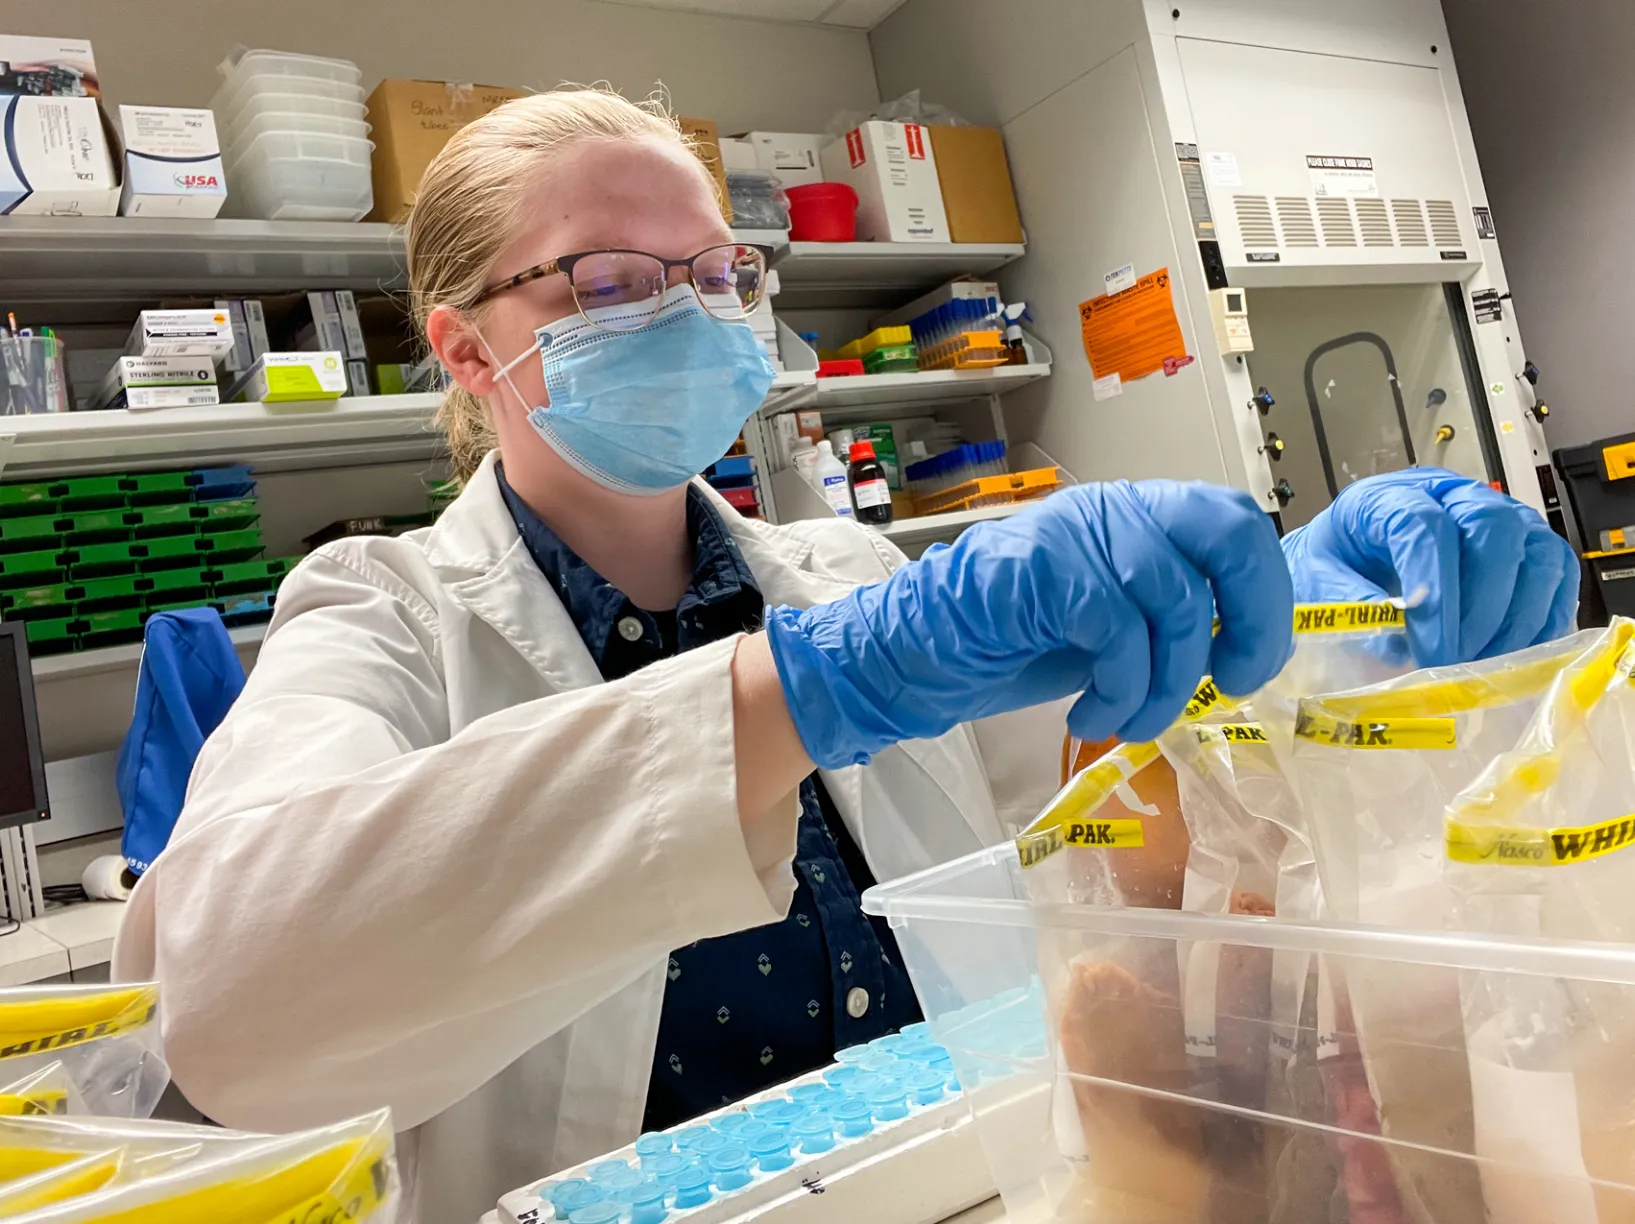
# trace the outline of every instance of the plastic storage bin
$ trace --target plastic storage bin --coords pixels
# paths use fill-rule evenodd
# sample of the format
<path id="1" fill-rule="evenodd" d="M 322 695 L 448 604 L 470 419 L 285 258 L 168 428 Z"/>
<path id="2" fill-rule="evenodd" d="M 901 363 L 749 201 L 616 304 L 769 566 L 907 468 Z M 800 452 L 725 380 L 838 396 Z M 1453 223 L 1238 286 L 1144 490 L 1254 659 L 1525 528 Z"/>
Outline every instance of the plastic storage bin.
<path id="1" fill-rule="evenodd" d="M 230 57 L 219 68 L 230 84 L 251 76 L 284 75 L 323 79 L 355 85 L 361 84 L 361 72 L 354 63 L 344 60 L 265 49 L 248 49 Z"/>
<path id="2" fill-rule="evenodd" d="M 230 141 L 234 150 L 247 146 L 257 138 L 269 134 L 287 134 L 292 133 L 326 135 L 366 141 L 371 129 L 365 120 L 317 113 L 263 110 L 259 108 L 246 112 Z"/>
<path id="3" fill-rule="evenodd" d="M 217 111 L 218 129 L 224 153 L 243 141 L 250 124 L 264 115 L 277 114 L 287 119 L 282 128 L 291 129 L 330 130 L 322 126 L 326 121 L 340 120 L 349 123 L 366 123 L 364 105 L 357 101 L 283 92 L 265 92 L 245 98 L 227 115 Z"/>
<path id="4" fill-rule="evenodd" d="M 364 94 L 360 86 L 318 78 L 271 75 L 247 77 L 237 84 L 223 85 L 211 99 L 209 107 L 229 127 L 238 118 L 240 110 L 256 100 L 276 95 L 287 98 L 291 96 L 308 97 L 320 102 L 332 102 L 357 106 L 360 118 L 363 112 Z"/>
<path id="5" fill-rule="evenodd" d="M 1572 1025 L 1575 1001 L 1590 999 L 1601 1016 L 1635 1012 L 1635 950 L 1627 946 L 1328 925 L 1162 910 L 1028 905 L 1017 852 L 1006 844 L 867 891 L 862 908 L 891 922 L 934 1038 L 949 1051 L 1010 1218 L 1080 1224 L 1199 1224 L 1218 1219 L 1327 1221 L 1331 1204 L 1370 1203 L 1370 1219 L 1579 1223 L 1629 1218 L 1635 1207 L 1635 1148 L 1629 1132 L 1628 1031 Z M 1371 1033 L 1342 1001 L 1345 981 L 1386 980 L 1409 967 L 1415 981 L 1476 1004 L 1502 1000 L 1509 1015 L 1536 1005 L 1532 1020 L 1493 1036 L 1510 1056 L 1410 1029 Z M 1277 1030 L 1251 1007 L 1223 1008 L 1211 1047 L 1188 1046 L 1177 968 L 1199 947 L 1218 947 L 1220 972 L 1239 980 L 1320 965 L 1335 988 L 1320 993 L 1295 1028 Z M 1278 1050 L 1314 1051 L 1310 1058 L 1276 1056 Z"/>
<path id="6" fill-rule="evenodd" d="M 359 220 L 372 208 L 371 142 L 363 139 L 291 132 L 268 132 L 245 145 L 225 166 L 230 192 L 226 207 L 236 216 L 252 216 L 270 220 Z"/>

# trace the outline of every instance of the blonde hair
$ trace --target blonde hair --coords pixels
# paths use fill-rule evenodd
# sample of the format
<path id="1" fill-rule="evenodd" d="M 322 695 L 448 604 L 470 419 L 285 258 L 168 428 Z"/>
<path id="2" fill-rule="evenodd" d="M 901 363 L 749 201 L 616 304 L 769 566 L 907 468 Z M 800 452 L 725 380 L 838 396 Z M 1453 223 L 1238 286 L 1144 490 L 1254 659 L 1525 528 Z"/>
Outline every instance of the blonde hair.
<path id="1" fill-rule="evenodd" d="M 616 140 L 656 138 L 691 147 L 661 97 L 633 103 L 604 85 L 564 88 L 509 101 L 457 131 L 427 168 L 405 229 L 412 315 L 423 338 L 429 314 L 441 304 L 465 309 L 493 277 L 495 262 L 524 220 L 524 199 L 541 164 L 571 142 L 589 139 Z M 446 436 L 455 479 L 463 486 L 497 442 L 487 403 L 459 385 L 451 385 L 433 422 Z"/>

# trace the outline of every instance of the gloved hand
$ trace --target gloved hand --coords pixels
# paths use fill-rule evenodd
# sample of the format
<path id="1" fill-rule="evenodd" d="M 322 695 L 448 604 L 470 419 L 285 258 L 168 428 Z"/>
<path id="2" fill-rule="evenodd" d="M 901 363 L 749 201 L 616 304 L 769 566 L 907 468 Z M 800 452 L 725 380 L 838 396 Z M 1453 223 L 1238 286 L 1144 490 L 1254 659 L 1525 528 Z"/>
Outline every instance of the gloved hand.
<path id="1" fill-rule="evenodd" d="M 1154 738 L 1174 720 L 1206 672 L 1230 693 L 1249 693 L 1276 673 L 1290 652 L 1292 604 L 1289 576 L 1271 521 L 1241 492 L 1199 484 L 1153 482 L 1072 486 L 1007 519 L 974 525 L 951 547 L 935 547 L 885 580 L 809 610 L 774 609 L 766 617 L 770 643 L 794 723 L 811 758 L 825 769 L 865 762 L 877 750 L 901 740 L 937 736 L 961 722 L 1082 693 L 1067 719 L 1074 734 L 1093 740 L 1115 732 L 1135 742 Z M 1211 639 L 1212 613 L 1219 609 L 1220 633 Z"/>
<path id="2" fill-rule="evenodd" d="M 1407 610 L 1407 624 L 1414 655 L 1420 666 L 1440 666 L 1494 656 L 1560 637 L 1575 624 L 1580 573 L 1576 555 L 1536 511 L 1482 483 L 1439 468 L 1416 468 L 1366 478 L 1345 488 L 1331 506 L 1283 540 L 1299 602 L 1354 601 L 1425 593 L 1423 601 Z"/>

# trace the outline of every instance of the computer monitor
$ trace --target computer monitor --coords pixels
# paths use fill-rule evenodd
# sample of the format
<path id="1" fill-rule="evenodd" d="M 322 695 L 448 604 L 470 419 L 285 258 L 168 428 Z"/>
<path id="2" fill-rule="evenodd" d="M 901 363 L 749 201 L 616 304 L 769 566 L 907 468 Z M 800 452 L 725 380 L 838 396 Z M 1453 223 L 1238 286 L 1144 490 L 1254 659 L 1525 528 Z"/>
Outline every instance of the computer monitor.
<path id="1" fill-rule="evenodd" d="M 45 770 L 25 627 L 22 622 L 0 622 L 0 828 L 29 824 L 49 817 Z"/>

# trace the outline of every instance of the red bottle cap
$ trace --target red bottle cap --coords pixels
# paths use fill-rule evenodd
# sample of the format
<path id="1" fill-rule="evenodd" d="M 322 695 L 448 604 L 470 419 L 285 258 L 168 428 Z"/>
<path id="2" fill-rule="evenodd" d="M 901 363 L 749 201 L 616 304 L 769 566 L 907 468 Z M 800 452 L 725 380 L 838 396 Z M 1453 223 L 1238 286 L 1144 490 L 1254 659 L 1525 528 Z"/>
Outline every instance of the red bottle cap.
<path id="1" fill-rule="evenodd" d="M 861 460 L 872 460 L 876 458 L 872 441 L 866 440 L 859 440 L 852 443 L 849 450 L 849 461 L 854 462 Z"/>

